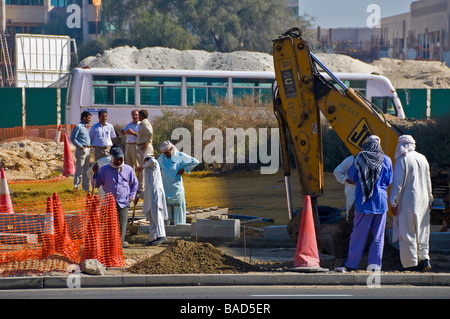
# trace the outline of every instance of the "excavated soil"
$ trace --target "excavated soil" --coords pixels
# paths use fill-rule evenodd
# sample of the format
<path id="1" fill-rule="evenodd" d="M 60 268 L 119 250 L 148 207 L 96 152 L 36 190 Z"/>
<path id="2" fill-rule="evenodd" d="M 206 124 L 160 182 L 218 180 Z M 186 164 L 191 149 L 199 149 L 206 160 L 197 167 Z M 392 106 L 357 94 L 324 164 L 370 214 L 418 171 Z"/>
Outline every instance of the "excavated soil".
<path id="1" fill-rule="evenodd" d="M 7 142 L 0 144 L 0 167 L 4 167 L 7 180 L 36 180 L 48 178 L 49 176 L 56 175 L 62 172 L 64 159 L 64 143 L 49 141 L 51 142 L 38 142 L 25 139 L 24 140 Z M 69 143 L 71 148 L 72 154 L 74 154 L 75 147 Z"/>
<path id="2" fill-rule="evenodd" d="M 138 274 L 190 274 L 197 273 L 212 274 L 239 273 L 255 271 L 261 270 L 261 268 L 244 262 L 240 260 L 225 254 L 221 251 L 208 243 L 189 242 L 182 240 L 178 240 L 161 252 L 148 258 L 138 262 L 125 270 L 128 272 Z"/>

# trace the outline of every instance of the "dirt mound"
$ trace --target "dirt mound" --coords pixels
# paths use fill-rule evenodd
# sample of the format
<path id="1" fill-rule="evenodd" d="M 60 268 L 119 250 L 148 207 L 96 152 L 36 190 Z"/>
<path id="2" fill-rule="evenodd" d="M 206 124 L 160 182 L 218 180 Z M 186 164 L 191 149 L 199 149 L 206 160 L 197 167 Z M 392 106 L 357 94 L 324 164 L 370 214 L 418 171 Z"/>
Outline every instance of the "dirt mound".
<path id="1" fill-rule="evenodd" d="M 444 63 L 437 61 L 400 60 L 396 59 L 383 58 L 373 62 L 371 65 L 379 69 L 379 73 L 390 79 L 395 88 L 450 88 L 450 69 Z"/>
<path id="2" fill-rule="evenodd" d="M 24 180 L 43 179 L 55 174 L 55 172 L 62 172 L 64 160 L 64 144 L 53 142 L 35 142 L 27 139 L 23 140 L 0 144 L 0 167 L 4 167 L 7 180 Z M 74 152 L 74 148 L 71 144 L 72 152 Z"/>
<path id="3" fill-rule="evenodd" d="M 182 240 L 178 240 L 158 254 L 137 263 L 125 270 L 128 272 L 138 274 L 191 274 L 195 273 L 212 274 L 235 273 L 239 273 L 256 271 L 260 271 L 260 268 L 244 262 L 240 260 L 225 254 L 221 251 L 208 243 L 189 242 Z"/>

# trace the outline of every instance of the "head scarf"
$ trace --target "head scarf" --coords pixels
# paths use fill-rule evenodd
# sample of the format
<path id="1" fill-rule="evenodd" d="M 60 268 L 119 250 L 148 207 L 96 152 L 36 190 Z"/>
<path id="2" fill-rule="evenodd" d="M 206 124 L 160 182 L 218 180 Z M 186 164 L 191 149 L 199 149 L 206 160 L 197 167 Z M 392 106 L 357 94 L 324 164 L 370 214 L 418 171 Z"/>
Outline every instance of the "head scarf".
<path id="1" fill-rule="evenodd" d="M 363 203 L 370 199 L 372 197 L 374 188 L 377 181 L 380 175 L 381 170 L 384 159 L 384 154 L 381 147 L 380 142 L 380 138 L 375 135 L 371 135 L 366 141 L 361 152 L 358 153 L 355 157 L 355 164 L 358 170 L 358 174 L 360 181 L 363 193 Z"/>
<path id="2" fill-rule="evenodd" d="M 160 144 L 160 151 L 164 153 L 165 152 L 166 152 L 171 149 L 174 145 L 168 140 L 165 141 Z"/>
<path id="3" fill-rule="evenodd" d="M 401 135 L 398 139 L 398 144 L 395 153 L 395 160 L 396 160 L 401 156 L 405 155 L 408 153 L 415 151 L 415 147 L 416 147 L 415 141 L 411 135 Z"/>

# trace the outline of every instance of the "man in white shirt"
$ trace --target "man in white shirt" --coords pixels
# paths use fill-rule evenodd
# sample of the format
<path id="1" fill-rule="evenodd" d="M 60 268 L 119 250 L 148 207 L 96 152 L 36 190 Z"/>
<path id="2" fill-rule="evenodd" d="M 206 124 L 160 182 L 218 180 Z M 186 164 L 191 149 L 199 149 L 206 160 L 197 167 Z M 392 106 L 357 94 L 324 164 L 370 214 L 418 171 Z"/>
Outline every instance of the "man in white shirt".
<path id="1" fill-rule="evenodd" d="M 139 117 L 139 110 L 133 110 L 131 113 L 132 121 L 125 126 L 121 131 L 121 134 L 126 134 L 125 158 L 125 163 L 131 166 L 135 172 L 139 164 L 139 159 L 137 143 L 136 142 L 140 124 Z"/>
<path id="2" fill-rule="evenodd" d="M 345 185 L 344 191 L 346 198 L 346 220 L 348 220 L 348 215 L 353 204 L 355 200 L 355 187 L 356 189 L 355 183 L 348 179 L 347 171 L 352 164 L 354 160 L 354 156 L 352 155 L 343 160 L 335 169 L 334 172 L 335 177 L 338 182 Z"/>
<path id="3" fill-rule="evenodd" d="M 107 111 L 101 109 L 98 113 L 99 122 L 97 123 L 90 129 L 89 134 L 92 146 L 94 147 L 94 153 L 95 161 L 105 156 L 109 156 L 110 149 L 113 144 L 113 140 L 116 136 L 115 131 L 113 125 L 107 122 L 107 118 L 108 116 Z"/>

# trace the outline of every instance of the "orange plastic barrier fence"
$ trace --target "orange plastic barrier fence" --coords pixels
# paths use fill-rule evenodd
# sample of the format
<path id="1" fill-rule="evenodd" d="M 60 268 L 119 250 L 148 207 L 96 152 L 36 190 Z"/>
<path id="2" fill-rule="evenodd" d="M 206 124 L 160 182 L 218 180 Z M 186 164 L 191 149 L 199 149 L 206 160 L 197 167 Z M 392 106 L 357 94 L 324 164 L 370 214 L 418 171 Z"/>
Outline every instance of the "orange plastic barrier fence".
<path id="1" fill-rule="evenodd" d="M 66 133 L 70 139 L 70 136 L 74 125 L 47 125 L 43 126 L 33 126 L 6 128 L 0 128 L 0 144 L 5 143 L 22 140 L 26 139 L 38 142 L 56 141 L 61 142 L 63 141 L 63 134 Z"/>
<path id="2" fill-rule="evenodd" d="M 1 213 L 7 211 L 0 205 L 0 276 L 18 276 L 34 274 L 42 274 L 53 271 L 68 271 L 69 267 L 74 264 L 80 266 L 83 261 L 89 259 L 97 259 L 107 268 L 124 266 L 124 259 L 118 217 L 114 198 L 111 193 L 103 196 L 91 196 L 90 194 L 85 198 L 61 201 L 56 193 L 45 202 L 19 205 L 14 205 L 14 213 Z"/>

